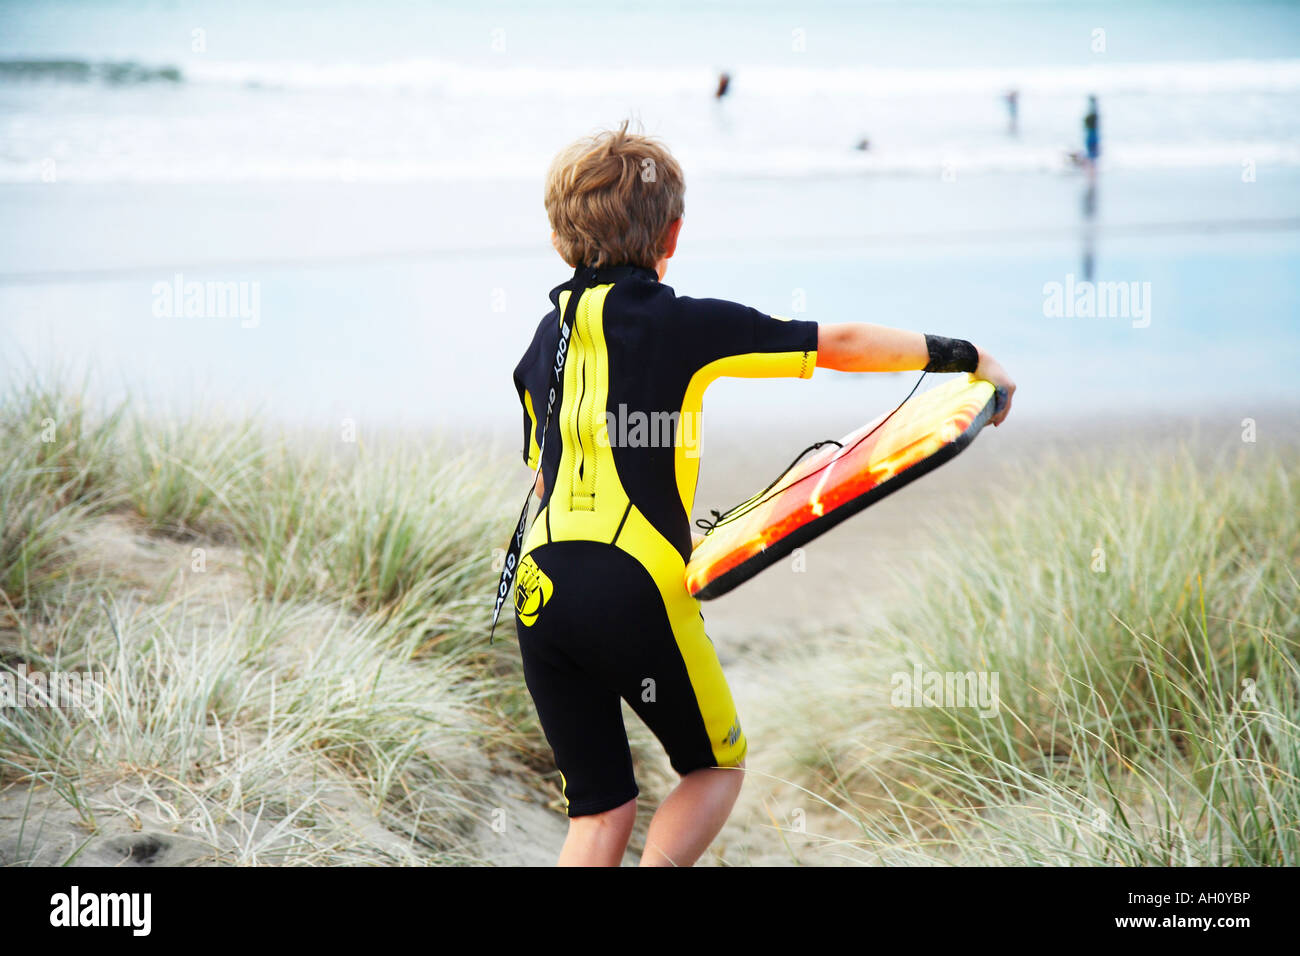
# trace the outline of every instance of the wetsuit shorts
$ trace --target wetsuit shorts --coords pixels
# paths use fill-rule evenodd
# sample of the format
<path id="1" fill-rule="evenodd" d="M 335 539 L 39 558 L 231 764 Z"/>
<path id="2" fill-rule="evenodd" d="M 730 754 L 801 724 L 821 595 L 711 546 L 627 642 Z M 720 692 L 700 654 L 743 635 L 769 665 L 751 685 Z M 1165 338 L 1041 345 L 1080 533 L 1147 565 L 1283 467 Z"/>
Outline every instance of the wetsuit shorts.
<path id="1" fill-rule="evenodd" d="M 647 568 L 627 552 L 605 543 L 575 540 L 540 545 L 524 559 L 517 595 L 517 628 L 526 682 L 561 776 L 569 816 L 599 813 L 621 805 L 638 795 L 621 703 L 625 701 L 661 742 L 675 771 L 683 775 L 705 767 L 739 765 L 747 750 L 738 715 L 711 640 L 706 636 L 703 620 L 687 600 L 676 600 L 670 608 Z M 528 609 L 546 599 L 543 611 L 533 620 Z"/>

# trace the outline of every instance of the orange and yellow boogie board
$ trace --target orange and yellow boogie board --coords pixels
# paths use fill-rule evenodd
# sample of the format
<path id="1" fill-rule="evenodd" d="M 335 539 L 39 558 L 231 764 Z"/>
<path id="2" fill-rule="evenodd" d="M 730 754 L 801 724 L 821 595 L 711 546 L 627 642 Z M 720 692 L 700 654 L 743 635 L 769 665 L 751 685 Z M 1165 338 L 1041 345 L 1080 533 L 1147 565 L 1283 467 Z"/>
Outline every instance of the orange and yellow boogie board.
<path id="1" fill-rule="evenodd" d="M 737 506 L 711 530 L 693 552 L 684 574 L 688 591 L 701 601 L 721 596 L 847 518 L 955 457 L 971 442 L 995 412 L 999 399 L 993 384 L 965 375 L 914 396 L 890 415 L 882 416 L 844 437 L 794 466 L 774 487 Z"/>

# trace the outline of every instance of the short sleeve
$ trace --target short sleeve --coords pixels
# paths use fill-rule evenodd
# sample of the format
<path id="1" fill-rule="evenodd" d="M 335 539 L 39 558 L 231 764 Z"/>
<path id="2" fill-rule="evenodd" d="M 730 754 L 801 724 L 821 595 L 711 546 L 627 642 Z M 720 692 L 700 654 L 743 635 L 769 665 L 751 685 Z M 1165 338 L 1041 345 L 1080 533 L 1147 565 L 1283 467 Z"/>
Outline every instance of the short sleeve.
<path id="1" fill-rule="evenodd" d="M 680 330 L 681 339 L 690 343 L 688 351 L 695 372 L 704 371 L 709 379 L 723 376 L 744 377 L 787 377 L 810 378 L 816 366 L 818 327 L 816 322 L 778 317 L 737 303 L 719 299 L 692 299 L 680 297 L 678 301 L 683 326 Z"/>

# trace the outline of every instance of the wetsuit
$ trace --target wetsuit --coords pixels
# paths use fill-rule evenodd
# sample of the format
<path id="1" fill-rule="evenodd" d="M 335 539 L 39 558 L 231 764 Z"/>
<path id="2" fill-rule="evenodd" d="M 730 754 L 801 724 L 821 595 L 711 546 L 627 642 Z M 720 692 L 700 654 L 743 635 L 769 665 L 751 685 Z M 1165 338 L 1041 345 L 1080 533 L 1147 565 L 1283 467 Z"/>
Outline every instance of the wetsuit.
<path id="1" fill-rule="evenodd" d="M 569 816 L 601 813 L 638 795 L 619 699 L 626 701 L 660 740 L 678 774 L 713 766 L 736 766 L 746 754 L 746 740 L 697 600 L 686 590 L 682 574 L 693 547 L 689 521 L 698 473 L 699 414 L 706 385 L 720 376 L 810 378 L 816 363 L 817 325 L 813 322 L 780 319 L 730 301 L 679 297 L 648 268 L 621 266 L 601 269 L 581 268 L 549 294 L 554 308 L 541 322 L 513 377 L 524 412 L 524 460 L 535 468 L 563 312 L 575 305 L 567 357 L 543 456 L 544 497 L 525 539 L 515 589 L 516 621 L 525 678 L 559 769 Z"/>

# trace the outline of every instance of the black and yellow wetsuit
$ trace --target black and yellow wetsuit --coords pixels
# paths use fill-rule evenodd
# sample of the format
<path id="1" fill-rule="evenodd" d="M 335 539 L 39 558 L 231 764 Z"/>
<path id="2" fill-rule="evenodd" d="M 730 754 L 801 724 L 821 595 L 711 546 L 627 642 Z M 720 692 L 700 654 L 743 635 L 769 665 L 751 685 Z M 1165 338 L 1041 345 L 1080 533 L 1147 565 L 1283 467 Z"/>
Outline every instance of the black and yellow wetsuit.
<path id="1" fill-rule="evenodd" d="M 526 681 L 557 763 L 570 816 L 600 813 L 638 795 L 620 702 L 625 699 L 663 744 L 677 773 L 741 762 L 747 742 L 697 600 L 686 590 L 682 574 L 692 549 L 690 518 L 698 473 L 699 418 L 704 390 L 717 377 L 810 377 L 816 364 L 817 324 L 781 319 L 730 301 L 679 297 L 648 268 L 577 268 L 572 279 L 550 292 L 554 309 L 542 320 L 513 377 L 524 411 L 524 459 L 535 468 L 562 319 L 573 295 L 579 296 L 542 464 L 544 497 L 525 539 L 515 588 L 516 624 Z"/>

